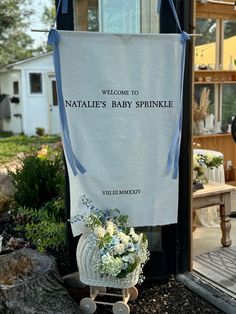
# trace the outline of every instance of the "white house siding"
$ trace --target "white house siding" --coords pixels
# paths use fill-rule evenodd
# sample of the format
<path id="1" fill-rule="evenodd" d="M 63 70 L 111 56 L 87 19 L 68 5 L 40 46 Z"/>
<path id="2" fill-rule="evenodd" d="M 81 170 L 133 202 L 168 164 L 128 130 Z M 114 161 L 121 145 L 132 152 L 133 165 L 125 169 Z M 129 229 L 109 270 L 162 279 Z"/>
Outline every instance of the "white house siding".
<path id="1" fill-rule="evenodd" d="M 52 91 L 50 78 L 54 76 L 54 69 L 53 65 L 52 54 L 48 53 L 40 56 L 18 62 L 10 66 L 10 68 L 4 72 L 0 72 L 0 89 L 2 94 L 9 94 L 10 97 L 15 96 L 19 97 L 21 103 L 17 104 L 11 103 L 11 119 L 4 119 L 2 124 L 4 131 L 12 131 L 15 133 L 23 133 L 30 136 L 36 134 L 36 128 L 39 127 L 44 128 L 45 132 L 49 134 L 50 132 L 50 120 L 49 101 L 52 97 L 51 96 Z M 30 87 L 29 74 L 32 73 L 42 73 L 42 93 L 32 94 L 30 92 Z M 19 95 L 13 95 L 13 81 L 19 81 Z M 59 120 L 59 116 L 54 114 L 53 121 L 58 118 L 57 125 Z M 58 108 L 54 108 L 54 112 L 56 112 Z M 57 133 L 60 133 L 59 127 Z M 19 117 L 14 116 L 15 114 Z"/>
<path id="2" fill-rule="evenodd" d="M 53 71 L 52 59 L 52 55 L 45 55 L 40 58 L 36 59 L 32 59 L 20 64 L 21 73 L 22 89 L 22 101 L 24 105 L 23 108 L 23 129 L 25 134 L 30 135 L 35 135 L 36 129 L 38 127 L 44 128 L 46 133 L 49 133 L 49 112 L 48 95 L 47 78 L 49 74 Z M 30 94 L 29 73 L 42 73 L 42 94 Z"/>
<path id="3" fill-rule="evenodd" d="M 22 132 L 22 123 L 20 115 L 22 114 L 22 104 L 21 99 L 18 95 L 13 93 L 13 82 L 18 80 L 19 84 L 19 92 L 20 94 L 21 85 L 20 76 L 20 72 L 15 70 L 11 70 L 0 74 L 2 75 L 0 77 L 1 94 L 5 94 L 9 95 L 10 98 L 14 96 L 19 98 L 20 102 L 16 104 L 17 103 L 11 103 L 10 106 L 11 115 L 11 119 L 4 119 L 2 122 L 2 129 L 5 131 L 12 131 L 12 132 L 17 134 Z"/>

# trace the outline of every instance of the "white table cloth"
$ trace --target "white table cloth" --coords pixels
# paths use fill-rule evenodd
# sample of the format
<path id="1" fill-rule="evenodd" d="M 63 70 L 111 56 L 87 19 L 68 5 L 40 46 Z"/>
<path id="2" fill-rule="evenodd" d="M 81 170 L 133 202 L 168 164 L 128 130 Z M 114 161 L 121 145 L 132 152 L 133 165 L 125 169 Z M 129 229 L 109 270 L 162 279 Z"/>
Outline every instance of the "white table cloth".
<path id="1" fill-rule="evenodd" d="M 209 227 L 219 227 L 220 220 L 219 217 L 219 206 L 211 206 L 211 207 L 200 209 L 196 211 L 196 218 L 195 224 L 199 223 L 204 226 Z M 217 182 L 221 183 L 225 183 L 224 167 L 222 163 L 218 168 L 208 169 L 207 178 L 208 176 L 209 181 Z M 193 152 L 194 155 L 201 154 L 212 154 L 216 156 L 224 158 L 223 154 L 220 152 L 211 150 L 203 149 L 194 149 Z"/>

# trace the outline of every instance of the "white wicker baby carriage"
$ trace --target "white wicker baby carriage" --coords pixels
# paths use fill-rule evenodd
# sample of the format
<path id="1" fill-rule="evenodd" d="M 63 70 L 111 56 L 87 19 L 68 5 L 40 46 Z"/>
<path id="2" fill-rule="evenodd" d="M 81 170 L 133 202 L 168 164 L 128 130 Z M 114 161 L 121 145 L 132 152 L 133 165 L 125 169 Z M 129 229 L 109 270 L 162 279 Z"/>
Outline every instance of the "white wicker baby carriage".
<path id="1" fill-rule="evenodd" d="M 81 310 L 87 314 L 91 314 L 95 312 L 98 304 L 105 304 L 113 306 L 113 313 L 116 314 L 120 313 L 127 314 L 131 313 L 129 307 L 127 303 L 130 300 L 135 300 L 138 295 L 138 290 L 134 287 L 138 282 L 141 270 L 141 266 L 136 267 L 136 269 L 125 278 L 121 278 L 106 276 L 101 277 L 100 273 L 96 270 L 94 266 L 98 259 L 98 251 L 91 232 L 85 232 L 81 237 L 78 243 L 76 255 L 79 270 L 80 278 L 81 282 L 90 286 L 90 298 L 83 298 L 80 303 Z M 118 301 L 113 303 L 98 301 L 95 298 L 100 295 L 104 295 L 117 297 L 121 297 L 123 301 Z M 113 288 L 117 288 L 122 290 L 121 294 L 113 293 L 107 293 L 106 287 Z"/>

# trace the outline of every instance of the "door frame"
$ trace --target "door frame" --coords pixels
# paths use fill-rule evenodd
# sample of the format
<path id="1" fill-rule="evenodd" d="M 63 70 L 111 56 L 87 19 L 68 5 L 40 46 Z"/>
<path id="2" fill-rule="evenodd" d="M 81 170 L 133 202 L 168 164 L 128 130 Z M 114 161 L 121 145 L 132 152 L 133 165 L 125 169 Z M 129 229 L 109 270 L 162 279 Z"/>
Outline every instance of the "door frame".
<path id="1" fill-rule="evenodd" d="M 57 105 L 56 107 L 53 103 L 53 89 L 52 82 L 55 81 L 56 83 L 56 77 L 54 72 L 49 72 L 47 75 L 47 92 L 48 110 L 48 128 L 49 134 L 58 134 L 60 133 L 59 116 L 59 112 L 57 112 L 57 117 L 58 121 L 55 123 L 58 123 L 58 132 L 53 132 L 52 121 L 52 112 L 54 108 L 54 106 L 57 111 L 59 110 L 59 106 Z"/>
<path id="2" fill-rule="evenodd" d="M 168 226 L 163 228 L 163 230 L 166 234 L 166 241 L 168 246 L 170 246 L 170 252 L 174 250 L 174 243 L 168 243 L 171 235 L 176 235 L 176 272 L 177 274 L 192 270 L 192 130 L 192 105 L 193 83 L 193 50 L 192 39 L 187 42 L 186 49 L 186 59 L 184 80 L 183 101 L 183 116 L 182 131 L 181 146 L 179 164 L 179 193 L 178 216 L 178 222 L 174 227 Z M 174 2 L 181 26 L 183 30 L 191 34 L 193 32 L 194 0 L 175 0 Z M 160 20 L 160 29 L 162 33 L 174 33 L 179 32 L 168 1 L 162 1 Z M 173 252 L 169 257 L 173 256 Z"/>

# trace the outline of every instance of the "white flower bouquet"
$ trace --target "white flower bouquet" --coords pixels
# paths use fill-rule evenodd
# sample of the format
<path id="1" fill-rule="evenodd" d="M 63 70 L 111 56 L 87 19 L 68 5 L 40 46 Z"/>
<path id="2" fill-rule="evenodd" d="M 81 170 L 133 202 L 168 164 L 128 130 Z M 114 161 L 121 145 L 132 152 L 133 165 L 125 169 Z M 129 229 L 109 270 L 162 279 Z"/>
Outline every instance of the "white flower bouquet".
<path id="1" fill-rule="evenodd" d="M 214 167 L 218 168 L 222 163 L 223 165 L 223 158 L 220 156 L 216 156 L 210 153 L 205 153 L 207 154 L 195 154 L 193 157 L 193 169 L 196 173 L 194 180 L 194 182 L 200 181 L 198 182 L 206 183 L 208 180 L 206 176 L 206 172 L 208 168 L 211 169 L 215 168 Z"/>
<path id="2" fill-rule="evenodd" d="M 70 222 L 83 221 L 85 226 L 87 227 L 90 235 L 89 239 L 95 244 L 96 250 L 96 254 L 93 254 L 93 269 L 100 274 L 101 277 L 111 277 L 119 279 L 127 278 L 138 269 L 139 281 L 142 281 L 143 277 L 141 275 L 142 268 L 149 257 L 148 242 L 144 234 L 137 234 L 133 228 L 128 226 L 128 215 L 121 215 L 117 209 L 112 209 L 102 210 L 94 206 L 91 201 L 84 196 L 82 199 L 82 203 L 89 209 L 89 213 L 84 215 L 78 215 L 72 218 Z"/>

